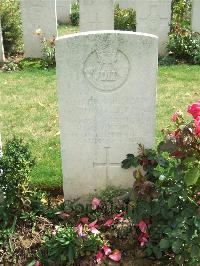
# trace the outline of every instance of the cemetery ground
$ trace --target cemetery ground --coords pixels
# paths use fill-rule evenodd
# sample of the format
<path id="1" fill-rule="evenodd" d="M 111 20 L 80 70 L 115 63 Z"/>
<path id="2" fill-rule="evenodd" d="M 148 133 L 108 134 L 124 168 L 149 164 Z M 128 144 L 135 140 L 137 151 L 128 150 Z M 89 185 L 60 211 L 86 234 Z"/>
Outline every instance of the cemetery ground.
<path id="1" fill-rule="evenodd" d="M 26 69 L 26 70 L 9 73 L 0 73 L 1 103 L 1 119 L 2 137 L 4 141 L 13 136 L 21 137 L 30 145 L 32 153 L 36 159 L 37 163 L 32 172 L 31 177 L 31 183 L 35 186 L 46 189 L 61 191 L 62 186 L 61 169 L 61 162 L 59 136 L 58 111 L 56 84 L 56 74 L 54 69 L 48 70 Z M 200 66 L 183 65 L 159 67 L 159 76 L 157 92 L 158 92 L 157 103 L 157 120 L 156 139 L 158 143 L 162 136 L 161 129 L 170 124 L 170 115 L 178 109 L 184 110 L 187 105 L 199 99 L 200 70 Z M 6 119 L 6 123 L 2 122 Z"/>
<path id="2" fill-rule="evenodd" d="M 195 214 L 199 211 L 200 199 L 199 187 L 196 183 L 195 170 L 199 164 L 199 141 L 200 129 L 195 133 L 194 124 L 185 123 L 180 113 L 176 113 L 173 117 L 176 130 L 179 134 L 178 140 L 187 137 L 186 147 L 181 147 L 181 153 L 186 152 L 186 158 L 192 154 L 189 171 L 193 171 L 192 180 L 190 174 L 187 186 L 180 177 L 179 171 L 161 155 L 151 151 L 145 151 L 141 148 L 138 158 L 131 156 L 123 161 L 122 166 L 126 168 L 135 163 L 147 171 L 149 180 L 139 170 L 133 173 L 136 182 L 133 187 L 127 190 L 115 188 L 109 188 L 98 194 L 88 195 L 87 205 L 83 205 L 75 200 L 63 202 L 62 188 L 61 165 L 56 84 L 56 74 L 55 69 L 44 70 L 40 68 L 40 62 L 32 64 L 24 64 L 24 70 L 12 72 L 0 72 L 1 108 L 1 126 L 3 143 L 14 136 L 22 138 L 28 144 L 36 163 L 30 174 L 30 185 L 24 180 L 21 186 L 16 185 L 12 175 L 22 179 L 28 175 L 32 164 L 29 152 L 24 144 L 15 141 L 10 143 L 9 149 L 3 153 L 4 166 L 8 167 L 7 177 L 9 181 L 7 201 L 9 211 L 0 212 L 0 221 L 1 225 L 0 234 L 0 262 L 4 265 L 17 265 L 36 266 L 49 265 L 86 266 L 99 264 L 104 265 L 148 266 L 159 265 L 190 265 L 199 266 L 199 233 L 200 224 L 199 215 Z M 163 140 L 161 129 L 172 123 L 171 116 L 178 109 L 184 111 L 187 121 L 191 121 L 191 116 L 187 112 L 187 106 L 199 100 L 200 67 L 184 64 L 180 65 L 159 67 L 158 75 L 157 119 L 156 142 Z M 155 184 L 152 178 L 157 178 L 157 188 L 161 194 L 154 203 L 153 199 L 158 196 L 155 192 Z M 175 228 L 170 234 L 169 225 L 174 223 L 185 226 Z M 174 178 L 169 181 L 165 179 L 169 171 L 174 171 Z M 199 102 L 191 109 L 191 113 L 199 112 Z M 178 159 L 175 167 L 180 166 L 186 162 Z M 144 213 L 154 218 L 140 219 Z M 15 156 L 8 157 L 7 151 L 12 153 L 14 149 Z M 186 131 L 181 127 L 181 123 L 186 124 Z M 137 205 L 135 205 L 135 196 L 138 196 Z M 168 131 L 169 137 L 175 133 Z M 161 238 L 166 229 L 165 238 Z M 192 135 L 192 141 L 187 136 Z M 139 221 L 133 224 L 133 219 Z M 145 249 L 147 243 L 152 243 Z M 167 151 L 168 145 L 164 145 Z"/>

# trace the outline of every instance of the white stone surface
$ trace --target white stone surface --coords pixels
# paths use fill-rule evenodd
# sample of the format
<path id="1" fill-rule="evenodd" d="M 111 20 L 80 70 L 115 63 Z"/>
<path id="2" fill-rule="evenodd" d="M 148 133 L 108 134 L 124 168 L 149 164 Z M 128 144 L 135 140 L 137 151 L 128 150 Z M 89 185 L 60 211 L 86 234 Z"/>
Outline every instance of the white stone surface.
<path id="1" fill-rule="evenodd" d="M 35 33 L 36 29 L 41 29 L 44 34 L 45 38 L 49 39 L 53 37 L 57 37 L 57 29 L 56 6 L 56 0 L 21 0 L 21 7 L 22 19 L 23 29 L 24 43 L 25 57 L 38 58 L 42 57 L 41 50 L 41 41 L 39 37 Z"/>
<path id="2" fill-rule="evenodd" d="M 79 1 L 80 5 L 80 30 L 81 32 L 85 31 L 106 30 L 113 30 L 114 28 L 114 0 L 81 0 Z"/>
<path id="3" fill-rule="evenodd" d="M 155 118 L 156 82 L 158 47 L 158 37 L 151 35 L 131 32 L 111 31 L 99 31 L 82 33 L 61 37 L 56 40 L 56 52 L 60 123 L 61 141 L 62 165 L 65 198 L 83 197 L 88 193 L 104 188 L 109 185 L 124 186 L 122 187 L 132 186 L 133 182 L 132 171 L 121 169 L 120 163 L 128 153 L 137 152 L 138 143 L 142 143 L 149 148 L 153 146 L 155 135 Z"/>
<path id="4" fill-rule="evenodd" d="M 115 5 L 118 4 L 119 4 L 120 8 L 124 8 L 124 9 L 128 8 L 132 8 L 135 9 L 136 4 L 136 0 L 115 0 Z"/>
<path id="5" fill-rule="evenodd" d="M 64 23 L 66 24 L 70 22 L 70 11 L 71 1 L 69 0 L 56 0 L 56 7 L 57 15 L 57 19 L 59 23 Z"/>
<path id="6" fill-rule="evenodd" d="M 159 54 L 162 55 L 166 54 L 166 47 L 168 40 L 168 34 L 170 30 L 171 10 L 171 0 L 137 0 L 136 3 L 137 31 L 138 32 L 142 32 L 154 34 L 159 37 Z"/>
<path id="7" fill-rule="evenodd" d="M 0 62 L 4 62 L 5 58 L 4 55 L 3 40 L 2 36 L 1 23 L 1 18 L 0 21 Z"/>
<path id="8" fill-rule="evenodd" d="M 192 30 L 198 32 L 200 32 L 200 0 L 193 0 L 192 3 Z"/>

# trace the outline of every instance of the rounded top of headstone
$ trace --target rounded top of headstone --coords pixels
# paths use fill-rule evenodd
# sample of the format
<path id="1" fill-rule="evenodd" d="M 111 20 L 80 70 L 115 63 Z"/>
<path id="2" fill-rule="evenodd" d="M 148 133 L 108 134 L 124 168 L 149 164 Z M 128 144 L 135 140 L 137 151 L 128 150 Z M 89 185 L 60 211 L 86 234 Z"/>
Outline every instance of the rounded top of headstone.
<path id="1" fill-rule="evenodd" d="M 113 30 L 103 30 L 101 31 L 91 31 L 78 33 L 66 35 L 59 37 L 56 38 L 56 42 L 59 42 L 63 40 L 72 38 L 84 36 L 97 35 L 109 34 L 124 35 L 128 35 L 135 36 L 133 35 L 140 37 L 138 36 L 148 37 L 154 39 L 158 39 L 158 36 L 152 34 L 140 32 L 125 31 Z"/>

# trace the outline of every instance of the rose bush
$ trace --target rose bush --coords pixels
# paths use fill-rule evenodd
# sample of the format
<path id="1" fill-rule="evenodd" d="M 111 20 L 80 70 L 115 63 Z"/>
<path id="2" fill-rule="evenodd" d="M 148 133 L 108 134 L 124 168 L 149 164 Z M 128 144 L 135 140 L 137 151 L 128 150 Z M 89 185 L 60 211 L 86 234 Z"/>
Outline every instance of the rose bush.
<path id="1" fill-rule="evenodd" d="M 157 150 L 146 150 L 140 144 L 139 151 L 139 155 L 135 157 L 133 154 L 128 154 L 126 159 L 122 163 L 122 167 L 126 169 L 132 166 L 135 167 L 134 173 L 135 181 L 133 188 L 133 192 L 130 199 L 128 215 L 131 217 L 136 228 L 135 235 L 139 245 L 144 249 L 147 255 L 156 257 L 161 259 L 167 256 L 175 259 L 177 264 L 182 265 L 200 265 L 200 100 L 188 107 L 188 111 L 192 116 L 192 121 L 186 122 L 183 116 L 182 112 L 178 111 L 172 116 L 173 128 L 168 128 L 163 130 L 164 137 L 163 141 L 159 144 Z"/>

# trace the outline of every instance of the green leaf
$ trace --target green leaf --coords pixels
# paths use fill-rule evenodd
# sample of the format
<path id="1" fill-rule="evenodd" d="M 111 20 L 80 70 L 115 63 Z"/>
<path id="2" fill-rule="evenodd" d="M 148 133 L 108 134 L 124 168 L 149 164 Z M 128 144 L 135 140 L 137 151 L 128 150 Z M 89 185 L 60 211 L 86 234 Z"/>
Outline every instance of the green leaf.
<path id="1" fill-rule="evenodd" d="M 195 168 L 189 169 L 185 174 L 185 175 L 184 179 L 187 186 L 190 186 L 196 184 L 200 176 L 200 169 L 196 167 Z"/>
<path id="2" fill-rule="evenodd" d="M 131 167 L 131 161 L 128 159 L 126 159 L 122 161 L 121 166 L 122 168 L 127 169 Z"/>
<path id="3" fill-rule="evenodd" d="M 169 240 L 165 239 L 162 239 L 159 244 L 159 245 L 161 249 L 161 250 L 165 250 L 169 248 L 170 243 Z"/>
<path id="4" fill-rule="evenodd" d="M 74 261 L 75 254 L 74 249 L 71 245 L 68 247 L 68 254 L 67 255 L 70 262 Z"/>
<path id="5" fill-rule="evenodd" d="M 154 247 L 153 250 L 153 252 L 158 260 L 159 259 L 162 257 L 162 253 L 158 247 Z"/>
<path id="6" fill-rule="evenodd" d="M 172 248 L 173 252 L 177 254 L 179 253 L 181 249 L 182 243 L 182 242 L 178 240 L 174 242 L 173 241 Z"/>
<path id="7" fill-rule="evenodd" d="M 194 246 L 192 247 L 191 256 L 194 257 L 198 257 L 200 253 L 200 247 L 198 246 Z"/>

